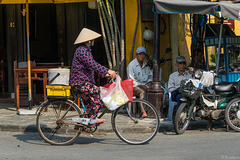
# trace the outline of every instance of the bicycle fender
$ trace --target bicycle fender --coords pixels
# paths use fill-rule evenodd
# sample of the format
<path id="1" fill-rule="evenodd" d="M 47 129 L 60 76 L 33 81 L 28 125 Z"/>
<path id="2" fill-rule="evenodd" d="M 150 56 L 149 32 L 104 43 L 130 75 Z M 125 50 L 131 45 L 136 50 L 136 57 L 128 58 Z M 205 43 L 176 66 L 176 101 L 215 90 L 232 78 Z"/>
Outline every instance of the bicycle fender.
<path id="1" fill-rule="evenodd" d="M 37 115 L 40 109 L 44 104 L 48 102 L 48 100 L 45 101 L 39 105 L 36 111 L 36 113 Z"/>

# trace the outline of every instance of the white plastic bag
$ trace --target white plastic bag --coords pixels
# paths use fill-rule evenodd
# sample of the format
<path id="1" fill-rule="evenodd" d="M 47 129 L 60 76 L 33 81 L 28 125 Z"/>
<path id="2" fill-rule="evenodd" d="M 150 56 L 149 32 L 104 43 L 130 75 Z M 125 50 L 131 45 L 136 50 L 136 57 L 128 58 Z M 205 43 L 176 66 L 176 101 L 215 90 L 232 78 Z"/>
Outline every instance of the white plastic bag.
<path id="1" fill-rule="evenodd" d="M 205 87 L 210 87 L 208 86 L 213 85 L 214 81 L 214 74 L 216 74 L 208 71 L 203 71 L 203 75 L 200 81 L 203 85 Z"/>
<path id="2" fill-rule="evenodd" d="M 112 84 L 107 85 L 100 87 L 100 92 L 101 98 L 105 105 L 109 110 L 114 110 L 121 106 L 130 100 L 128 98 L 121 86 L 121 77 L 119 76 L 117 76 L 115 80 Z"/>

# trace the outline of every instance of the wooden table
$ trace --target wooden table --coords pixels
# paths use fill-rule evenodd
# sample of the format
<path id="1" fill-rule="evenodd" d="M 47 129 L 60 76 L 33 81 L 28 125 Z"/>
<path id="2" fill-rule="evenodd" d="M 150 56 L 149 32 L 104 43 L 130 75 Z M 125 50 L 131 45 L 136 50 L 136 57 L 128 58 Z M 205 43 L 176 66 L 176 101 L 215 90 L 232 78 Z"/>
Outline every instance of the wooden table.
<path id="1" fill-rule="evenodd" d="M 31 68 L 31 80 L 34 80 L 43 81 L 43 89 L 44 101 L 47 100 L 46 93 L 46 87 L 48 79 L 48 69 L 51 69 L 61 67 L 59 66 L 36 66 Z M 15 104 L 18 110 L 20 106 L 20 102 L 19 87 L 22 82 L 27 82 L 28 78 L 28 69 L 26 68 L 16 68 L 14 65 L 14 79 L 15 97 Z M 71 68 L 68 66 L 64 66 L 64 68 Z"/>

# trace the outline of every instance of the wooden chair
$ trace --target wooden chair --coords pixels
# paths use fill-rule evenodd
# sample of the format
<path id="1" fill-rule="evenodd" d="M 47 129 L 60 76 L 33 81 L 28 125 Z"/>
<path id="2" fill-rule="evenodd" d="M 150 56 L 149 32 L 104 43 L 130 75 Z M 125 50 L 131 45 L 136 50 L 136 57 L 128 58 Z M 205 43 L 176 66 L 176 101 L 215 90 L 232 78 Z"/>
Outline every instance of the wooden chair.
<path id="1" fill-rule="evenodd" d="M 0 65 L 0 80 L 2 91 L 2 96 L 5 97 L 5 90 L 4 77 L 4 64 L 3 60 L 1 60 Z"/>
<path id="2" fill-rule="evenodd" d="M 20 74 L 16 75 L 15 71 L 14 73 L 15 93 L 15 103 L 17 107 L 17 111 L 18 110 L 20 106 L 27 106 L 29 105 L 28 100 L 28 78 L 27 74 Z M 14 61 L 14 69 L 21 68 L 26 68 L 27 66 L 27 65 L 21 62 Z M 34 60 L 31 64 L 32 67 L 36 66 L 36 64 Z M 17 88 L 16 85 L 16 84 L 18 84 Z M 18 64 L 22 63 L 21 64 L 21 65 Z M 17 81 L 19 82 L 16 82 Z"/>

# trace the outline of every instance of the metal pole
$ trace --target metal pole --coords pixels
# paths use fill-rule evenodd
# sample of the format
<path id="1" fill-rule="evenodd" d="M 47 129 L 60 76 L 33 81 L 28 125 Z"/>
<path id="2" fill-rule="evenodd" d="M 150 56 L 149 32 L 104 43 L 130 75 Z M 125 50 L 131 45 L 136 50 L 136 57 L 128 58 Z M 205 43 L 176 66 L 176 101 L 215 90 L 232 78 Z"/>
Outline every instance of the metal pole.
<path id="1" fill-rule="evenodd" d="M 220 33 L 219 36 L 218 48 L 218 52 L 216 64 L 216 74 L 218 74 L 219 68 L 219 61 L 220 57 L 221 45 L 222 34 L 223 22 L 223 17 L 221 17 Z"/>
<path id="2" fill-rule="evenodd" d="M 29 5 L 28 0 L 26 0 L 26 20 L 27 36 L 27 53 L 28 57 L 27 55 L 28 61 L 28 92 L 29 90 L 28 97 L 29 105 L 29 109 L 32 109 L 31 103 L 32 97 L 31 82 L 31 68 L 30 53 L 30 43 L 29 39 L 30 35 L 29 28 Z"/>
<path id="3" fill-rule="evenodd" d="M 160 21 L 161 15 L 156 13 L 155 14 L 155 35 L 154 40 L 155 38 L 154 43 L 154 58 L 153 65 L 156 67 L 153 67 L 153 82 L 158 82 L 159 80 L 159 65 L 158 61 L 159 62 L 160 46 Z"/>
<path id="4" fill-rule="evenodd" d="M 153 68 L 153 81 L 151 84 L 151 86 L 147 92 L 147 98 L 149 102 L 155 106 L 157 110 L 159 115 L 161 115 L 162 111 L 163 111 L 161 105 L 162 107 L 163 101 L 163 91 L 161 88 L 161 84 L 159 80 L 159 64 L 158 64 L 160 52 L 160 19 L 161 15 L 155 13 L 155 19 L 154 17 L 155 23 L 154 25 L 155 27 L 154 47 L 154 51 Z"/>
<path id="5" fill-rule="evenodd" d="M 22 22 L 23 26 L 23 61 L 27 61 L 27 56 L 26 41 L 26 12 L 25 11 L 27 10 L 23 9 L 22 14 L 23 16 Z M 24 6 L 23 4 L 23 8 L 25 7 L 26 8 L 25 4 Z"/>

